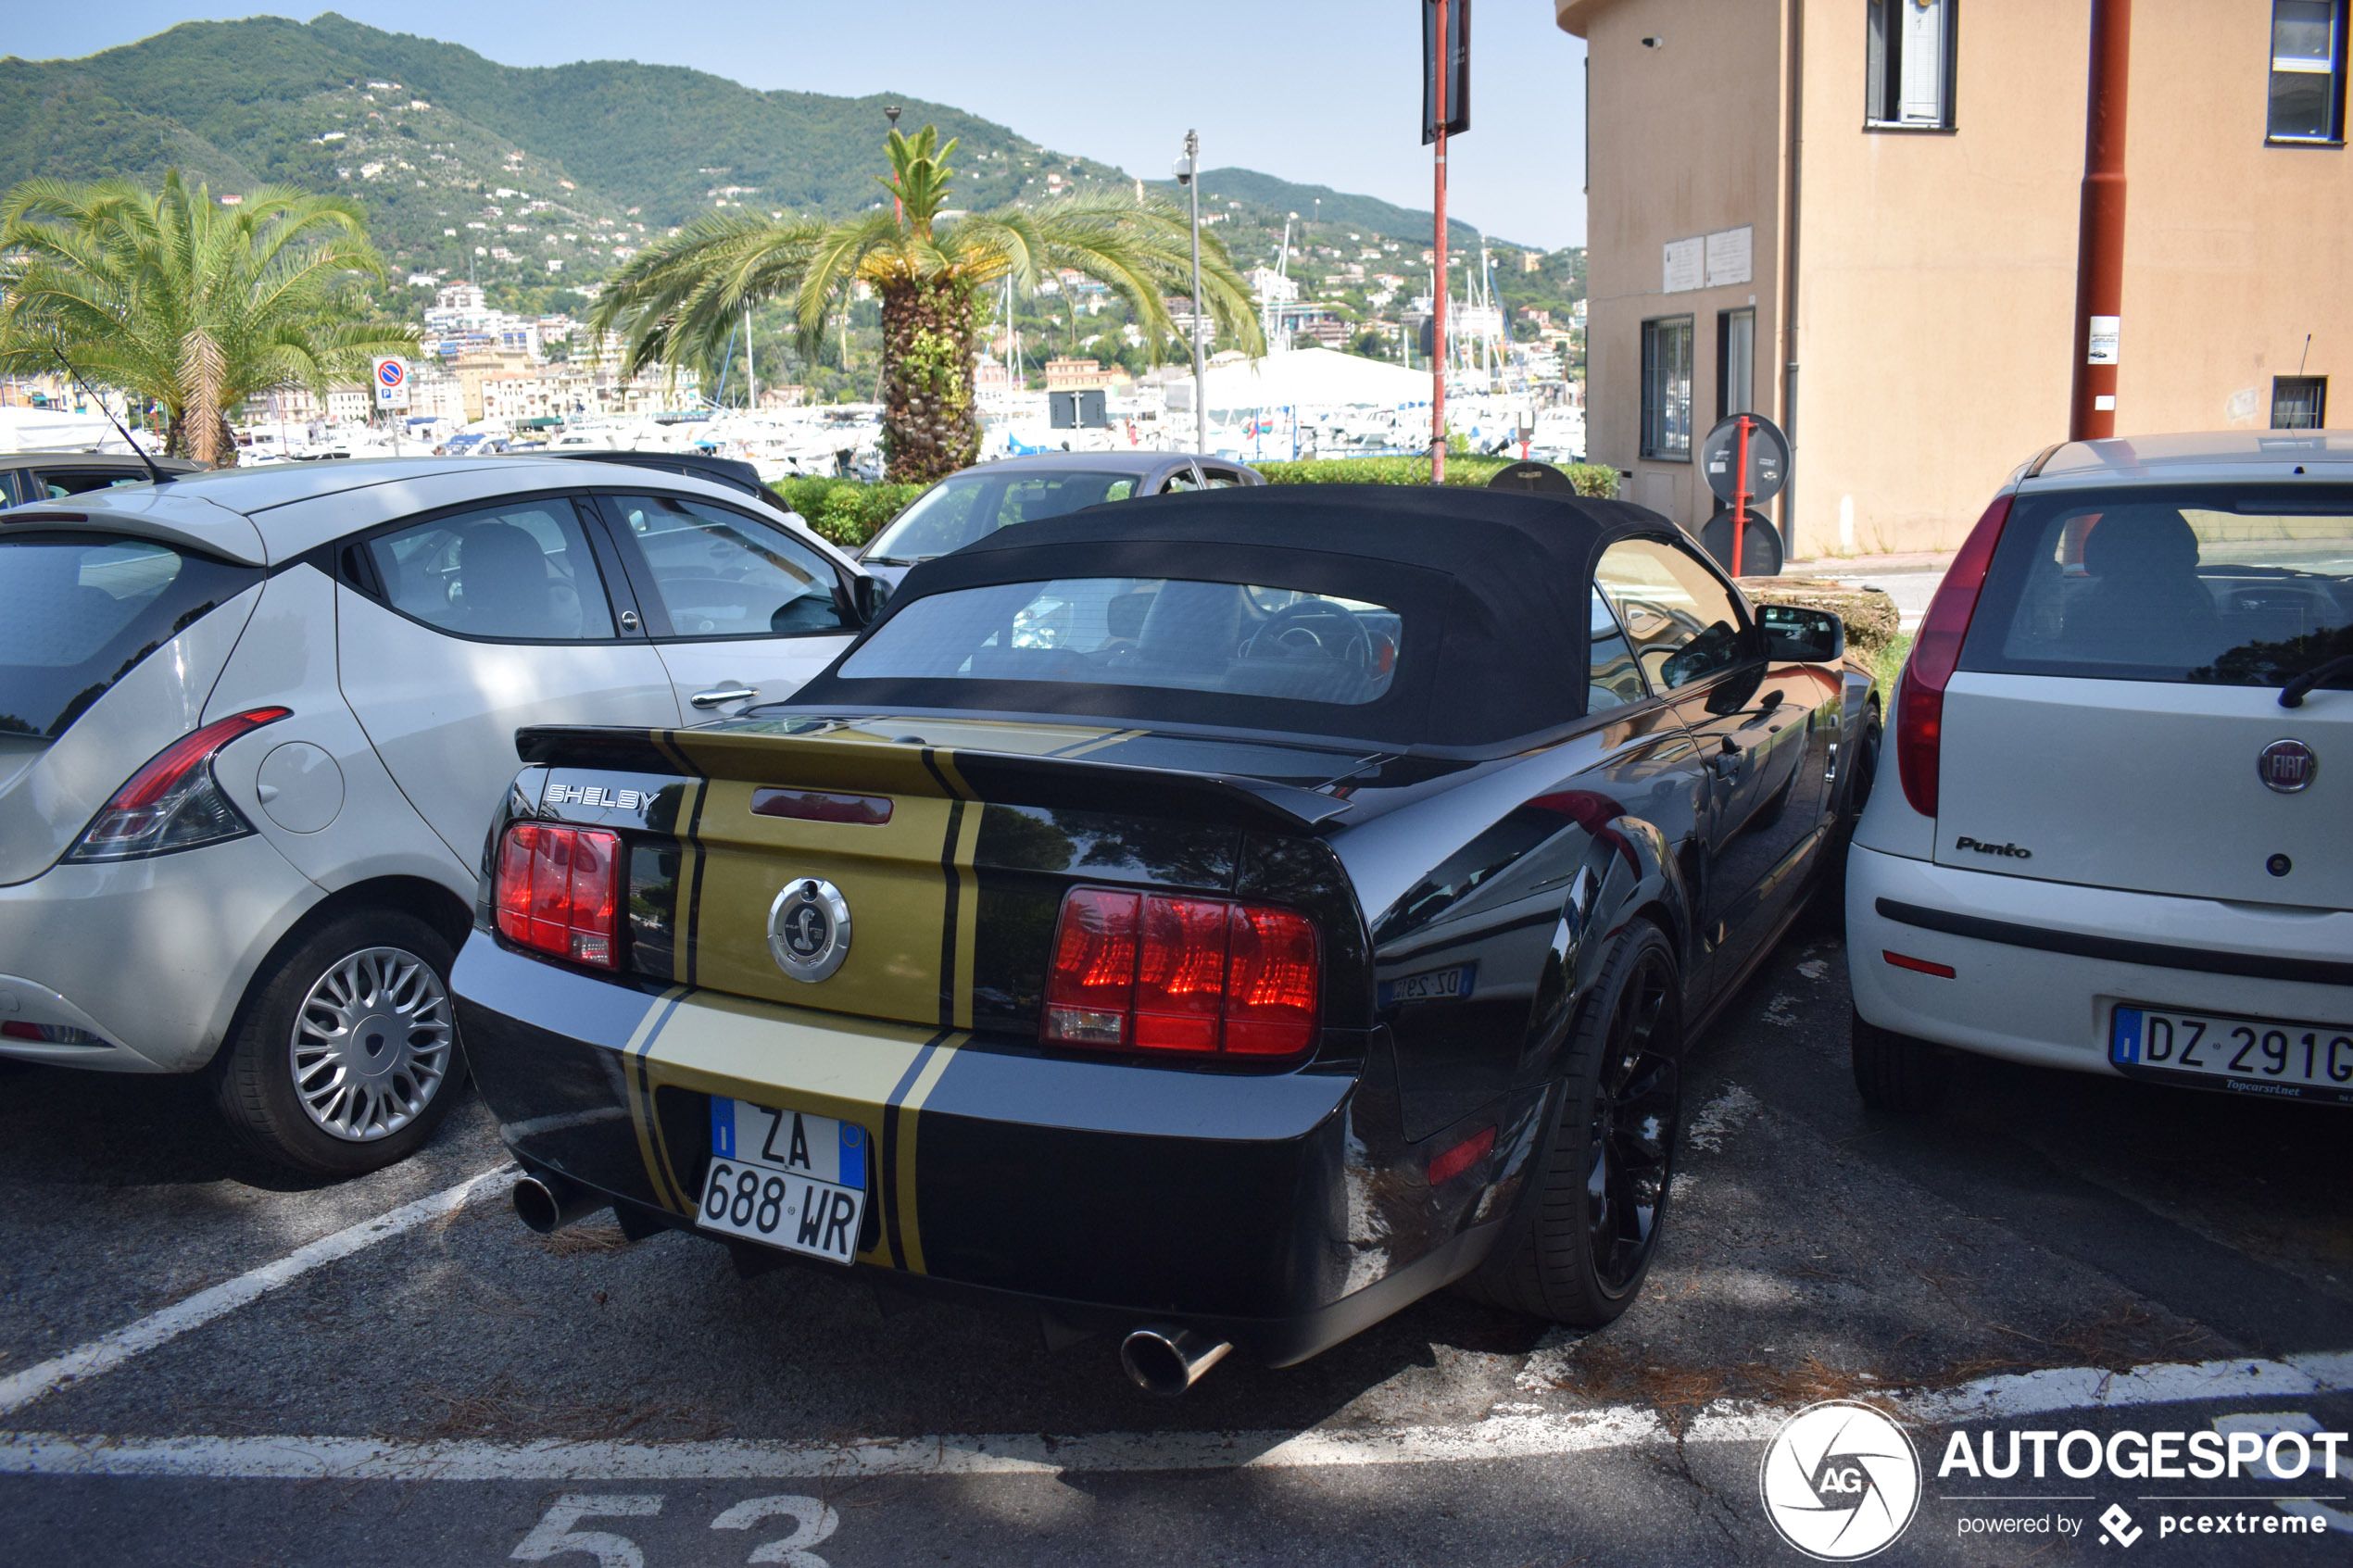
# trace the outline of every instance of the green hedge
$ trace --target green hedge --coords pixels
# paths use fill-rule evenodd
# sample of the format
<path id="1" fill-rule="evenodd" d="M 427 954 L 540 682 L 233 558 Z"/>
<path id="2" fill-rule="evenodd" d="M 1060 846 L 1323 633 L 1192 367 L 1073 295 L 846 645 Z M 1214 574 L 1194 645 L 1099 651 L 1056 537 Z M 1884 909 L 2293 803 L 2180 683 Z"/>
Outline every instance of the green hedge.
<path id="1" fill-rule="evenodd" d="M 1253 465 L 1272 483 L 1366 483 L 1404 485 L 1430 483 L 1431 463 L 1426 457 L 1391 456 L 1382 457 L 1265 462 Z M 1504 458 L 1457 455 L 1449 457 L 1445 482 L 1449 486 L 1482 487 L 1512 460 Z M 1608 497 L 1616 495 L 1617 470 L 1603 465 L 1577 464 L 1563 469 L 1580 495 Z"/>
<path id="2" fill-rule="evenodd" d="M 818 533 L 846 549 L 855 550 L 868 541 L 927 487 L 912 483 L 870 483 L 846 479 L 802 477 L 778 481 L 770 487 Z M 1259 463 L 1253 466 L 1272 483 L 1367 483 L 1398 485 L 1428 484 L 1431 475 L 1428 458 L 1397 456 Z M 1481 487 L 1508 463 L 1506 458 L 1454 455 L 1448 459 L 1447 485 Z M 1564 470 L 1581 495 L 1607 497 L 1616 494 L 1617 471 L 1604 465 L 1571 465 Z"/>
<path id="3" fill-rule="evenodd" d="M 770 487 L 819 534 L 844 548 L 854 551 L 876 533 L 928 486 L 923 484 L 896 483 L 868 483 L 858 481 L 818 477 L 799 477 L 778 481 Z"/>

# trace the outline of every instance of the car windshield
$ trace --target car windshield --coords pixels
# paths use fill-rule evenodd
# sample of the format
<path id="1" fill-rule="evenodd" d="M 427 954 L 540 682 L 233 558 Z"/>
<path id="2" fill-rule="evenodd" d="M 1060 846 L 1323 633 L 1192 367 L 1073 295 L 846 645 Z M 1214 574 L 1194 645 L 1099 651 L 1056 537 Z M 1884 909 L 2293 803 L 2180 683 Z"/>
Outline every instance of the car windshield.
<path id="1" fill-rule="evenodd" d="M 19 533 L 0 539 L 0 734 L 55 737 L 157 647 L 222 602 L 263 578 L 261 569 L 235 567 L 178 551 L 154 541 L 91 533 Z"/>
<path id="2" fill-rule="evenodd" d="M 1057 517 L 1097 504 L 1127 499 L 1136 493 L 1137 476 L 1106 472 L 1016 470 L 994 474 L 985 469 L 951 476 L 921 496 L 878 534 L 863 554 L 867 560 L 891 565 L 909 565 L 950 552 L 1011 524 Z"/>
<path id="3" fill-rule="evenodd" d="M 840 679 L 1014 681 L 1167 688 L 1345 705 L 1374 702 L 1390 690 L 1403 637 L 1402 617 L 1385 607 L 1285 588 L 1186 580 L 1089 577 L 953 590 L 912 601 L 879 626 L 839 669 Z"/>
<path id="4" fill-rule="evenodd" d="M 2125 489 L 2021 497 L 2006 527 L 1965 651 L 1963 667 L 1982 671 L 2276 687 L 2329 661 L 2353 656 L 2353 487 L 2297 484 Z M 2328 679 L 2332 686 L 2353 685 L 2347 674 Z"/>

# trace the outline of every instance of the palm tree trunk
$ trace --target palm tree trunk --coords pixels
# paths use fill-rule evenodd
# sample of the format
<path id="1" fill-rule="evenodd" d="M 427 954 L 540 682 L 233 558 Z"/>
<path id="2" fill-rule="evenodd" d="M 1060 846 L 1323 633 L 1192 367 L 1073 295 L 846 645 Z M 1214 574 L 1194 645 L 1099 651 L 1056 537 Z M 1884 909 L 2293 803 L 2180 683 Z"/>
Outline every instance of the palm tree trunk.
<path id="1" fill-rule="evenodd" d="M 882 291 L 884 375 L 884 446 L 888 476 L 892 481 L 927 483 L 973 463 L 977 458 L 979 429 L 974 385 L 973 342 L 976 311 L 972 291 L 957 282 L 891 285 Z"/>

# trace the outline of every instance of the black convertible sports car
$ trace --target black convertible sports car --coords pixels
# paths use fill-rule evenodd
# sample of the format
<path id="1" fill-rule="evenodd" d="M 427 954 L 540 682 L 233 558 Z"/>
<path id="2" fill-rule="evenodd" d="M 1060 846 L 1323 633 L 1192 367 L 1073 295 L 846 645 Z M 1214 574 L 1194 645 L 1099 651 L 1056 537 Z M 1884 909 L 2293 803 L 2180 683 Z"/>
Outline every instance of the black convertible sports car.
<path id="1" fill-rule="evenodd" d="M 1574 1324 L 1605 1323 L 1633 1298 L 1655 1249 L 1673 1168 L 1687 1043 L 1794 917 L 1869 789 L 1879 724 L 1869 677 L 1845 664 L 1836 617 L 1749 605 L 1673 525 L 1619 503 L 1461 491 L 1270 487 L 1124 502 L 1115 539 L 1086 514 L 1024 526 L 915 569 L 884 617 L 789 703 L 694 730 L 539 729 L 518 737 L 525 766 L 489 838 L 477 924 L 453 974 L 470 1059 L 527 1179 L 517 1206 L 544 1229 L 610 1204 L 631 1234 L 689 1228 L 725 1242 L 748 1269 L 794 1258 L 867 1273 L 879 1286 L 1034 1304 L 1051 1335 L 1122 1330 L 1128 1371 L 1147 1388 L 1179 1391 L 1233 1343 L 1288 1365 L 1458 1279 L 1489 1301 Z"/>

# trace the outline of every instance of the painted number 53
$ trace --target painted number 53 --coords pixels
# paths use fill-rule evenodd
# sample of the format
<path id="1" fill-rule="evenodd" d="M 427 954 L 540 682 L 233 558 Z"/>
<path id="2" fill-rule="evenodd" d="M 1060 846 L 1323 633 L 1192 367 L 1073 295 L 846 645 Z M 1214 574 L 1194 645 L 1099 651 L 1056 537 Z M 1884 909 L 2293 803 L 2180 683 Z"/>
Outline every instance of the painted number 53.
<path id="1" fill-rule="evenodd" d="M 633 1540 L 611 1531 L 575 1529 L 583 1519 L 658 1516 L 664 1499 L 661 1495 L 632 1494 L 611 1495 L 566 1494 L 557 1500 L 510 1555 L 515 1561 L 546 1562 L 574 1553 L 594 1557 L 601 1568 L 645 1568 L 645 1553 Z M 792 1568 L 827 1568 L 825 1561 L 808 1549 L 830 1537 L 839 1526 L 838 1513 L 818 1499 L 793 1494 L 748 1499 L 730 1507 L 711 1521 L 711 1529 L 746 1531 L 771 1518 L 786 1515 L 796 1523 L 791 1534 L 755 1546 L 746 1562 L 756 1564 L 786 1564 Z"/>

